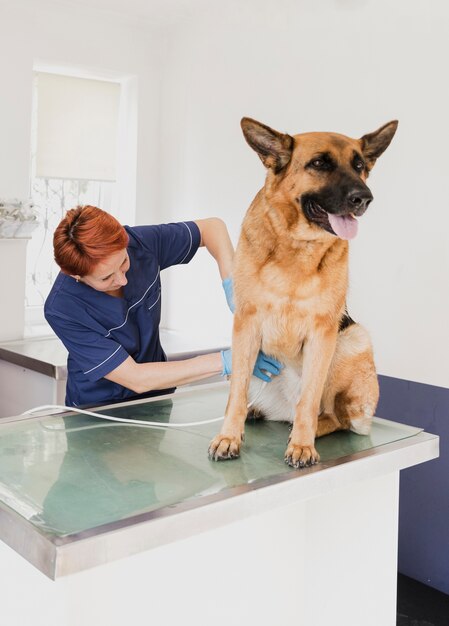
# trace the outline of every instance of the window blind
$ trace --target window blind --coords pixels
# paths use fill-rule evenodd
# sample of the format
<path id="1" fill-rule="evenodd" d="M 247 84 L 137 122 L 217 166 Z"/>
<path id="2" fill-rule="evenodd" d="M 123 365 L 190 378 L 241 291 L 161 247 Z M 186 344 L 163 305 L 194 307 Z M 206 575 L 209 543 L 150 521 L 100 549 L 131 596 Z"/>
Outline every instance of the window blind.
<path id="1" fill-rule="evenodd" d="M 120 95 L 120 84 L 106 81 L 78 78 L 49 73 L 39 72 L 37 76 L 37 126 L 36 177 L 108 181 L 114 181 L 116 177 L 118 122 Z"/>

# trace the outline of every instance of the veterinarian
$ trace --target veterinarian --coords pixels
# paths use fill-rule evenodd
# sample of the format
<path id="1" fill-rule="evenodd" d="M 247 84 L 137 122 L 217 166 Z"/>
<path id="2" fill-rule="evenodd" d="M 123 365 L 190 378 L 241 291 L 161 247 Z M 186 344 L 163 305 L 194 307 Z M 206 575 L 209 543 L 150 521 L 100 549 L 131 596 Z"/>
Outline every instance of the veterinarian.
<path id="1" fill-rule="evenodd" d="M 160 342 L 159 329 L 161 314 L 161 290 L 160 271 L 173 265 L 189 263 L 200 246 L 204 246 L 217 262 L 228 302 L 232 308 L 232 283 L 230 276 L 234 251 L 226 226 L 222 220 L 214 218 L 168 224 L 130 227 L 121 225 L 114 217 L 97 207 L 85 206 L 69 210 L 54 232 L 54 257 L 61 270 L 45 303 L 45 318 L 68 350 L 68 376 L 65 403 L 70 406 L 93 405 L 146 397 L 173 392 L 176 386 L 193 382 L 218 374 L 230 375 L 232 365 L 231 350 L 202 355 L 186 360 L 168 362 Z M 282 365 L 260 352 L 253 373 L 263 380 L 271 380 L 267 374 L 277 375 Z"/>

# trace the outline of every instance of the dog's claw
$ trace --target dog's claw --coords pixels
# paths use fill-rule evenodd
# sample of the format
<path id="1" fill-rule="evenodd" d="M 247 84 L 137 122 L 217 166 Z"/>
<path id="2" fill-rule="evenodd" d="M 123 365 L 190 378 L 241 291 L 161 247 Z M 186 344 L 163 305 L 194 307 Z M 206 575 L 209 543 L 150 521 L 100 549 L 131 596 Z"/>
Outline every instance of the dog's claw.
<path id="1" fill-rule="evenodd" d="M 211 441 L 208 451 L 209 460 L 219 461 L 226 460 L 232 460 L 239 457 L 240 453 L 240 448 L 242 437 L 238 438 L 233 436 L 218 435 Z"/>
<path id="2" fill-rule="evenodd" d="M 284 459 L 288 465 L 296 469 L 300 469 L 314 465 L 319 462 L 320 458 L 318 453 L 313 446 L 302 446 L 295 444 L 289 444 Z"/>

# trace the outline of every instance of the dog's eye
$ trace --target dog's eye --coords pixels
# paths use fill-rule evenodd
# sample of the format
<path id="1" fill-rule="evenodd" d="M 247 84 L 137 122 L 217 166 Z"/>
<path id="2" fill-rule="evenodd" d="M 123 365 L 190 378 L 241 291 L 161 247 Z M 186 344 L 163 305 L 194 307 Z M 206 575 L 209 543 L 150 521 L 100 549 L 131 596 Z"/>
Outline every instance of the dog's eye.
<path id="1" fill-rule="evenodd" d="M 363 171 L 365 166 L 364 162 L 360 160 L 356 160 L 353 164 L 354 168 L 359 172 Z"/>
<path id="2" fill-rule="evenodd" d="M 328 155 L 325 154 L 320 156 L 317 155 L 316 157 L 311 159 L 306 166 L 306 168 L 311 168 L 320 171 L 333 171 L 335 168 L 335 164 L 332 160 Z"/>

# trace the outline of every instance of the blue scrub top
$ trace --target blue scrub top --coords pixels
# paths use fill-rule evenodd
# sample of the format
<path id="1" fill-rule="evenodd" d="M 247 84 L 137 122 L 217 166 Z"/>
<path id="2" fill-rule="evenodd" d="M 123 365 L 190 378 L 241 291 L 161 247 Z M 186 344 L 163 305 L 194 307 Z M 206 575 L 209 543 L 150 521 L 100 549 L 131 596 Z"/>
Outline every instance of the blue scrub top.
<path id="1" fill-rule="evenodd" d="M 160 343 L 159 328 L 161 313 L 161 290 L 160 271 L 173 265 L 188 263 L 196 253 L 201 239 L 199 228 L 193 221 L 152 226 L 125 227 L 129 237 L 128 252 L 130 260 L 130 268 L 126 275 L 128 282 L 124 289 L 124 298 L 118 298 L 92 288 L 60 272 L 46 301 L 44 311 L 46 319 L 68 351 L 68 376 L 66 392 L 66 405 L 79 406 L 109 403 L 155 395 L 173 390 L 159 390 L 137 396 L 133 391 L 104 378 L 130 356 L 138 363 L 167 361 L 166 356 Z"/>

